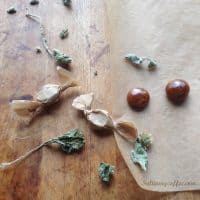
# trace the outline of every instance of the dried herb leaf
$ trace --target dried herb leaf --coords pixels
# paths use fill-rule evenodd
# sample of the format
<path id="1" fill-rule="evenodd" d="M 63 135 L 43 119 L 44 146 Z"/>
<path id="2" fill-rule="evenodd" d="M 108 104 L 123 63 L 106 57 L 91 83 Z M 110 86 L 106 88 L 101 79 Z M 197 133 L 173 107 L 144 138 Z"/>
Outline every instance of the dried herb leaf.
<path id="1" fill-rule="evenodd" d="M 141 168 L 142 168 L 145 172 L 147 168 L 148 158 L 146 150 L 144 149 L 140 142 L 136 141 L 135 144 L 134 148 L 131 152 L 131 158 L 133 162 L 139 164 Z"/>
<path id="2" fill-rule="evenodd" d="M 141 168 L 145 171 L 147 170 L 148 158 L 147 151 L 150 146 L 152 143 L 152 138 L 151 134 L 148 134 L 144 133 L 140 135 L 139 136 L 135 142 L 134 147 L 134 148 L 131 152 L 131 158 L 133 162 L 139 164 Z"/>
<path id="3" fill-rule="evenodd" d="M 35 50 L 37 54 L 40 54 L 42 52 L 40 47 L 35 47 Z"/>
<path id="4" fill-rule="evenodd" d="M 7 9 L 7 13 L 10 14 L 14 14 L 18 11 L 13 7 L 11 7 Z"/>
<path id="5" fill-rule="evenodd" d="M 69 153 L 79 150 L 83 147 L 85 143 L 84 139 L 84 135 L 80 132 L 81 131 L 77 129 L 73 129 L 69 131 L 63 134 L 63 135 L 51 140 L 51 143 L 55 143 L 60 145 L 61 148 L 64 152 Z"/>
<path id="6" fill-rule="evenodd" d="M 30 3 L 30 5 L 38 5 L 39 4 L 39 0 L 31 0 Z"/>
<path id="7" fill-rule="evenodd" d="M 53 144 L 57 144 L 62 148 L 60 149 L 66 153 L 72 153 L 72 152 L 80 150 L 84 145 L 85 144 L 84 137 L 80 130 L 76 129 L 72 129 L 62 135 L 52 139 L 48 140 L 45 142 L 37 146 L 26 153 L 18 158 L 10 162 L 5 162 L 0 164 L 0 168 L 3 169 L 4 169 L 21 161 L 25 159 L 33 153 L 37 151 L 41 148 L 48 145 Z"/>
<path id="8" fill-rule="evenodd" d="M 107 163 L 101 162 L 98 167 L 98 170 L 99 176 L 103 182 L 109 182 L 111 177 L 112 174 L 113 176 L 114 172 L 114 166 L 111 165 Z"/>
<path id="9" fill-rule="evenodd" d="M 148 65 L 149 70 L 151 70 L 156 69 L 154 68 L 158 65 L 157 64 L 155 61 L 151 60 L 150 61 Z"/>
<path id="10" fill-rule="evenodd" d="M 71 4 L 71 0 L 63 0 L 63 4 L 66 6 L 70 6 Z"/>
<path id="11" fill-rule="evenodd" d="M 143 58 L 140 57 L 135 55 L 136 54 L 129 54 L 125 56 L 125 58 L 134 64 L 137 64 L 138 65 L 142 63 L 143 62 Z"/>
<path id="12" fill-rule="evenodd" d="M 147 133 L 143 133 L 139 135 L 138 140 L 142 145 L 145 150 L 146 150 L 151 146 L 153 139 L 152 140 L 152 135 Z"/>
<path id="13" fill-rule="evenodd" d="M 53 55 L 55 59 L 58 63 L 64 64 L 68 64 L 71 63 L 72 59 L 68 56 L 65 54 L 61 52 L 57 49 L 53 49 Z"/>
<path id="14" fill-rule="evenodd" d="M 155 68 L 157 65 L 157 63 L 149 58 L 145 57 L 140 57 L 134 54 L 128 53 L 130 54 L 128 54 L 124 57 L 131 62 L 133 64 L 139 65 L 143 63 L 145 61 L 149 62 L 148 63 L 148 67 L 150 71 L 151 70 L 155 69 Z"/>
<path id="15" fill-rule="evenodd" d="M 69 33 L 68 29 L 64 29 L 60 32 L 59 36 L 61 39 L 65 39 L 68 35 Z"/>

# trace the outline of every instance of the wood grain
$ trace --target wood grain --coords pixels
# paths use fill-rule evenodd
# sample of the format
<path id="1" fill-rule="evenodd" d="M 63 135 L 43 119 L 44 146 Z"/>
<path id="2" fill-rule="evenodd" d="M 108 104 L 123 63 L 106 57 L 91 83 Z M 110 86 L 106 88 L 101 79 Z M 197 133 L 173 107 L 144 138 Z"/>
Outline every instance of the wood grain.
<path id="1" fill-rule="evenodd" d="M 111 81 L 113 74 L 114 66 L 110 66 L 109 55 L 109 43 L 110 35 L 107 9 L 104 0 L 74 0 L 71 9 L 64 7 L 61 0 L 41 0 L 39 6 L 30 6 L 28 1 L 24 0 L 18 1 L 11 1 L 1 0 L 0 5 L 0 84 L 1 93 L 0 98 L 0 161 L 10 161 L 48 138 L 61 134 L 67 130 L 77 127 L 84 131 L 86 138 L 86 145 L 82 152 L 71 155 L 66 155 L 53 148 L 44 148 L 33 155 L 26 160 L 11 169 L 0 172 L 1 185 L 0 190 L 0 200 L 36 200 L 85 199 L 105 200 L 116 199 L 123 200 L 136 199 L 140 200 L 149 199 L 164 199 L 168 200 L 183 199 L 200 199 L 200 192 L 160 193 L 145 191 L 139 188 L 127 168 L 116 145 L 113 134 L 107 131 L 99 133 L 92 130 L 82 115 L 71 107 L 72 100 L 78 93 L 94 91 L 95 95 L 94 107 L 104 108 L 112 112 L 112 98 L 112 90 L 117 89 Z M 14 98 L 35 94 L 44 83 L 57 83 L 61 81 L 56 72 L 56 65 L 42 48 L 42 54 L 36 54 L 34 48 L 41 45 L 38 24 L 25 17 L 27 7 L 31 13 L 40 15 L 47 28 L 47 37 L 51 48 L 57 48 L 69 54 L 73 59 L 70 69 L 72 76 L 81 81 L 82 85 L 81 91 L 74 89 L 66 91 L 60 102 L 34 120 L 32 124 L 28 126 L 10 110 L 9 101 Z M 97 172 L 97 164 L 102 161 L 108 162 L 116 166 L 116 172 L 110 185 L 101 184 Z M 58 34 L 66 25 L 69 29 L 69 38 L 61 41 Z M 13 15 L 9 15 L 5 12 L 9 6 L 15 4 L 18 12 Z M 93 74 L 97 71 L 98 75 Z"/>

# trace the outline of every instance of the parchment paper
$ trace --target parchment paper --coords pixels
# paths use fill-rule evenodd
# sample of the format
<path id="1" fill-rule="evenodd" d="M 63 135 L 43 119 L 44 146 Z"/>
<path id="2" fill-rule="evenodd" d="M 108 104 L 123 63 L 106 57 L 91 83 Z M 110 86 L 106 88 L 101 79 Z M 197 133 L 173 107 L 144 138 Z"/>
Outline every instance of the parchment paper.
<path id="1" fill-rule="evenodd" d="M 124 114 L 123 118 L 129 119 L 135 122 L 140 132 L 147 132 L 152 133 L 154 140 L 153 145 L 148 154 L 149 158 L 148 171 L 144 172 L 130 160 L 130 154 L 132 146 L 117 135 L 115 136 L 120 150 L 133 176 L 141 187 L 148 190 L 159 191 L 171 191 L 194 190 L 200 189 L 200 130 L 200 61 L 200 1 L 196 0 L 147 0 L 143 1 L 139 0 L 128 0 L 115 1 L 106 1 L 110 31 L 111 48 L 111 64 L 116 67 L 113 75 L 114 101 L 113 105 L 114 109 L 114 116 L 118 117 Z M 182 106 L 174 106 L 167 100 L 165 92 L 165 87 L 168 81 L 177 78 L 181 78 L 189 82 L 191 91 L 187 100 Z M 130 109 L 126 101 L 127 91 L 133 87 L 145 87 L 150 93 L 151 98 L 148 108 L 142 112 L 136 112 Z M 150 73 L 145 65 L 140 69 L 133 66 L 124 60 L 124 56 L 128 53 L 134 53 L 140 56 L 147 56 L 157 60 L 158 64 L 158 69 Z"/>

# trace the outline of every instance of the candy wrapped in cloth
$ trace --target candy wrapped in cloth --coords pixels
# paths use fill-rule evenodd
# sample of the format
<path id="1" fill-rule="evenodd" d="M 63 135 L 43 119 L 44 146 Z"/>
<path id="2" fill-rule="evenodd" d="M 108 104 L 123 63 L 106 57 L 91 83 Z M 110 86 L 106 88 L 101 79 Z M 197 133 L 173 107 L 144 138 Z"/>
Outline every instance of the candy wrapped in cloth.
<path id="1" fill-rule="evenodd" d="M 97 128 L 102 129 L 111 129 L 115 132 L 120 135 L 127 140 L 131 142 L 133 142 L 137 139 L 138 135 L 137 129 L 133 123 L 128 121 L 115 121 L 111 116 L 108 111 L 100 109 L 91 109 L 91 105 L 93 100 L 93 93 L 88 93 L 90 94 L 84 94 L 77 97 L 73 100 L 72 106 L 78 110 L 83 111 L 84 114 L 89 122 Z"/>
<path id="2" fill-rule="evenodd" d="M 66 81 L 63 85 L 55 84 L 47 84 L 43 86 L 42 87 L 32 100 L 14 100 L 10 103 L 11 107 L 15 113 L 21 116 L 30 117 L 30 121 L 32 119 L 41 112 L 44 108 L 45 107 L 55 103 L 59 100 L 62 93 L 66 90 L 71 87 L 75 87 L 79 85 L 77 81 L 70 78 L 66 70 L 62 69 L 61 67 L 57 67 L 57 70 L 59 74 L 65 77 Z"/>

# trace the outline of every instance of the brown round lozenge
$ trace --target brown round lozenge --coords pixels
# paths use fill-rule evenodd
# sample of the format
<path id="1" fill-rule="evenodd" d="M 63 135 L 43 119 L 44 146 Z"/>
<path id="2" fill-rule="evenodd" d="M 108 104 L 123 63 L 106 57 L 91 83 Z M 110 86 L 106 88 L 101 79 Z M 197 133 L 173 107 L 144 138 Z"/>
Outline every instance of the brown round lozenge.
<path id="1" fill-rule="evenodd" d="M 166 89 L 166 93 L 169 100 L 175 104 L 180 104 L 184 102 L 187 97 L 190 90 L 189 84 L 184 80 L 180 79 L 176 79 L 171 81 L 167 84 Z"/>
<path id="2" fill-rule="evenodd" d="M 127 101 L 130 106 L 134 109 L 138 111 L 140 111 L 144 109 L 148 104 L 150 97 L 150 96 L 147 90 L 146 90 L 142 88 L 133 88 L 128 92 L 127 97 Z"/>

